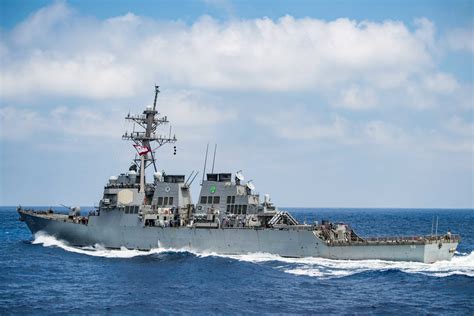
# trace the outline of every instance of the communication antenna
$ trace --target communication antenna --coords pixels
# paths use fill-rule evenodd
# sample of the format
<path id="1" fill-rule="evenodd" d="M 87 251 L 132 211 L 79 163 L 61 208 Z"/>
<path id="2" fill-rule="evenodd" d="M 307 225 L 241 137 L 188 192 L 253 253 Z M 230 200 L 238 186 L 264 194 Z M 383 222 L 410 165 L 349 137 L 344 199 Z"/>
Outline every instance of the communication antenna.
<path id="1" fill-rule="evenodd" d="M 235 176 L 238 180 L 243 181 L 244 181 L 244 177 L 242 173 L 242 170 L 240 170 L 236 172 Z"/>
<path id="2" fill-rule="evenodd" d="M 206 173 L 207 158 L 208 154 L 209 143 L 208 142 L 206 149 L 205 159 L 203 171 L 202 183 L 201 184 L 204 182 L 205 173 Z"/>
<path id="3" fill-rule="evenodd" d="M 433 236 L 434 226 L 434 217 L 433 215 L 432 221 L 431 232 L 431 236 Z"/>
<path id="4" fill-rule="evenodd" d="M 193 170 L 189 176 L 188 177 L 184 184 L 184 186 L 187 186 L 187 182 L 190 180 L 193 175 L 195 171 Z"/>
<path id="5" fill-rule="evenodd" d="M 191 180 L 189 184 L 188 185 L 189 188 L 193 182 L 198 174 L 199 174 L 199 171 L 197 171 L 193 178 Z"/>
<path id="6" fill-rule="evenodd" d="M 159 86 L 155 85 L 155 94 L 153 108 L 154 112 L 156 110 L 156 106 L 158 94 L 160 93 Z"/>
<path id="7" fill-rule="evenodd" d="M 255 186 L 252 182 L 252 180 L 249 180 L 246 185 L 247 185 L 247 187 L 251 190 L 255 190 Z"/>
<path id="8" fill-rule="evenodd" d="M 212 169 L 211 173 L 214 173 L 214 168 L 216 153 L 217 148 L 217 144 L 215 144 L 214 153 L 213 158 Z"/>

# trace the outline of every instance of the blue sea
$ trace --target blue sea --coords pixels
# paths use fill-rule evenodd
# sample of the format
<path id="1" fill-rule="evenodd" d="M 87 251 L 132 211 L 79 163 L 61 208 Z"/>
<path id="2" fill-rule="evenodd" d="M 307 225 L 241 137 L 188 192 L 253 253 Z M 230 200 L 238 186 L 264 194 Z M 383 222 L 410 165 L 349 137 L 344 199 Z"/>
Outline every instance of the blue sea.
<path id="1" fill-rule="evenodd" d="M 100 247 L 82 249 L 73 247 L 48 235 L 32 236 L 24 223 L 19 222 L 15 207 L 0 207 L 0 315 L 15 314 L 257 314 L 275 314 L 418 315 L 436 314 L 457 315 L 474 315 L 474 210 L 422 209 L 290 209 L 299 220 L 309 222 L 326 219 L 348 223 L 362 236 L 405 235 L 430 234 L 433 217 L 439 217 L 438 232 L 445 233 L 448 229 L 463 237 L 453 261 L 430 264 L 408 262 L 331 260 L 318 258 L 290 259 L 267 254 L 251 254 L 239 256 L 223 256 L 214 254 L 156 249 L 149 252 L 130 250 L 107 250 Z"/>

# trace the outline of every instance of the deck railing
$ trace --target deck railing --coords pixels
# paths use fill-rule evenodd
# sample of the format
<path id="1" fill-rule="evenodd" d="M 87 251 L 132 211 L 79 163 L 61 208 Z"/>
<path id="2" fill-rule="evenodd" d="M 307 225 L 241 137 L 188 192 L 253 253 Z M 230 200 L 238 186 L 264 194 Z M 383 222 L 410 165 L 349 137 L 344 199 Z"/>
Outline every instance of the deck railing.
<path id="1" fill-rule="evenodd" d="M 328 244 L 333 246 L 350 245 L 365 245 L 369 244 L 374 245 L 397 244 L 428 244 L 440 242 L 459 242 L 461 236 L 452 234 L 450 235 L 439 235 L 435 236 L 431 235 L 425 236 L 400 236 L 378 237 L 363 238 L 359 240 L 353 241 L 340 241 L 336 240 L 328 241 Z"/>

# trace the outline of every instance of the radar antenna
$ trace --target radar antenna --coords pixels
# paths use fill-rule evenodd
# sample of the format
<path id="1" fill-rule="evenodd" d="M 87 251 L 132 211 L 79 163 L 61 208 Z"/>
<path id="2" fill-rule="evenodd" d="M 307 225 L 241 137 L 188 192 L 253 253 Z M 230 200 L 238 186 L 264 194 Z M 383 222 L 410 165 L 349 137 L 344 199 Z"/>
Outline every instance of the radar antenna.
<path id="1" fill-rule="evenodd" d="M 240 170 L 236 172 L 235 177 L 240 181 L 244 181 L 244 176 L 242 172 L 242 170 Z"/>
<path id="2" fill-rule="evenodd" d="M 252 180 L 249 180 L 246 185 L 248 189 L 252 190 L 251 191 L 255 190 L 255 186 L 252 182 Z"/>
<path id="3" fill-rule="evenodd" d="M 134 131 L 130 133 L 126 132 L 122 137 L 123 140 L 130 140 L 134 142 L 134 146 L 138 153 L 139 158 L 135 158 L 135 162 L 140 165 L 140 192 L 144 192 L 145 184 L 145 169 L 151 165 L 153 165 L 155 172 L 157 171 L 156 162 L 154 154 L 157 149 L 168 143 L 175 143 L 177 140 L 175 135 L 171 136 L 171 133 L 167 136 L 155 134 L 158 126 L 168 124 L 169 122 L 166 116 L 160 117 L 156 107 L 158 95 L 160 91 L 159 86 L 155 85 L 155 94 L 153 107 L 147 106 L 141 115 L 132 115 L 128 114 L 124 119 L 132 121 L 145 131 Z M 155 144 L 155 148 L 151 148 L 151 144 Z"/>

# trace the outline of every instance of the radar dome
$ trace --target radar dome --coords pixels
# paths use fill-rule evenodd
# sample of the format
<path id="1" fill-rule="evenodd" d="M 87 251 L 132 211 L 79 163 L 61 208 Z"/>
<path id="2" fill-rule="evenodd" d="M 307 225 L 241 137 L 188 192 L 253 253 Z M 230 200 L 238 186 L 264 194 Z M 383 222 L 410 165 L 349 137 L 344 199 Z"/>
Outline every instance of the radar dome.
<path id="1" fill-rule="evenodd" d="M 160 180 L 162 176 L 161 172 L 158 172 L 158 171 L 154 173 L 154 179 L 159 180 Z"/>
<path id="2" fill-rule="evenodd" d="M 153 106 L 150 105 L 146 106 L 146 110 L 149 111 L 153 110 L 152 109 L 152 107 Z"/>

